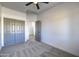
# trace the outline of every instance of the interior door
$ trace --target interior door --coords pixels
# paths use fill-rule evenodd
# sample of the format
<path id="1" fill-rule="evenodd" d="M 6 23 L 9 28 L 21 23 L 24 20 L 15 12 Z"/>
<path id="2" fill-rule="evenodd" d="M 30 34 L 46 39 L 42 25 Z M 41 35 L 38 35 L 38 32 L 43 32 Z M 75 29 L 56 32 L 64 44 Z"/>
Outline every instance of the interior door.
<path id="1" fill-rule="evenodd" d="M 4 45 L 6 46 L 13 45 L 19 43 L 25 42 L 25 22 L 23 21 L 21 21 L 10 19 L 5 18 L 4 21 Z"/>
<path id="2" fill-rule="evenodd" d="M 37 41 L 41 41 L 41 21 L 36 21 L 35 28 L 36 28 L 35 31 L 35 38 Z"/>

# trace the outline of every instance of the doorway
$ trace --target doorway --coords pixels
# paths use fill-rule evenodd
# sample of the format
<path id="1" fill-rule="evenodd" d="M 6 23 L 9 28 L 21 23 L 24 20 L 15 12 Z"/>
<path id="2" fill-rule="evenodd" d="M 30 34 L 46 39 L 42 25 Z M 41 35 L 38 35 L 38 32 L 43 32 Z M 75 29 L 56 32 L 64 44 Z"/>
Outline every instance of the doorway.
<path id="1" fill-rule="evenodd" d="M 37 41 L 41 41 L 41 21 L 36 21 L 35 26 L 35 31 L 36 29 L 35 34 L 35 40 Z"/>

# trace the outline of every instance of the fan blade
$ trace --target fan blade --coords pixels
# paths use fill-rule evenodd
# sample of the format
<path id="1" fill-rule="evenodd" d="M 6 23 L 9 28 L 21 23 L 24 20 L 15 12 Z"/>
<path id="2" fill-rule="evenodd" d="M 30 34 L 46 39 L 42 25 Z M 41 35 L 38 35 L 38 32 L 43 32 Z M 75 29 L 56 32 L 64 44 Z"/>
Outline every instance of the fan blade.
<path id="1" fill-rule="evenodd" d="M 25 5 L 27 6 L 33 3 L 34 2 L 30 2 Z"/>
<path id="2" fill-rule="evenodd" d="M 48 4 L 50 2 L 44 2 L 42 3 Z"/>
<path id="3" fill-rule="evenodd" d="M 40 9 L 39 4 L 38 6 L 38 2 L 36 5 L 37 9 Z"/>

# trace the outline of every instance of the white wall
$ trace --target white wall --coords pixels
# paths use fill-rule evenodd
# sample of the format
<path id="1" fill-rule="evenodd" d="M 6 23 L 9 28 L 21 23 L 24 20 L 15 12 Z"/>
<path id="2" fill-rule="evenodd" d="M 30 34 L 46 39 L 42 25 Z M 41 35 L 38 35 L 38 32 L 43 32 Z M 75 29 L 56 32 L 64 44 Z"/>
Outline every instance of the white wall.
<path id="1" fill-rule="evenodd" d="M 32 12 L 27 10 L 26 12 L 27 14 L 27 16 L 26 16 L 29 22 L 37 21 L 37 14 L 36 14 Z"/>
<path id="2" fill-rule="evenodd" d="M 41 20 L 42 24 L 41 35 L 42 42 L 46 43 L 50 45 L 63 50 L 71 53 L 75 55 L 79 56 L 79 35 L 78 37 L 79 33 L 79 3 L 65 3 L 61 4 L 44 12 L 39 14 L 38 16 L 38 20 Z"/>
<path id="3" fill-rule="evenodd" d="M 26 13 L 24 13 L 11 9 L 4 7 L 2 7 L 2 16 L 4 17 L 11 18 L 19 20 L 26 20 Z"/>

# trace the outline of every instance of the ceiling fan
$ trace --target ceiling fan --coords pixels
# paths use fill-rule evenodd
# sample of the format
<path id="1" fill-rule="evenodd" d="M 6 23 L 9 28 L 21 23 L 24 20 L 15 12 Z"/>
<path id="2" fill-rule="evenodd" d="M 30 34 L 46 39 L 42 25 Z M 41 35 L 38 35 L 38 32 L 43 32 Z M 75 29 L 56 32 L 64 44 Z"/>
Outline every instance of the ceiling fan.
<path id="1" fill-rule="evenodd" d="M 24 5 L 27 6 L 28 6 L 34 3 L 39 11 L 40 8 L 39 3 L 43 3 L 48 4 L 50 2 L 30 2 Z"/>

